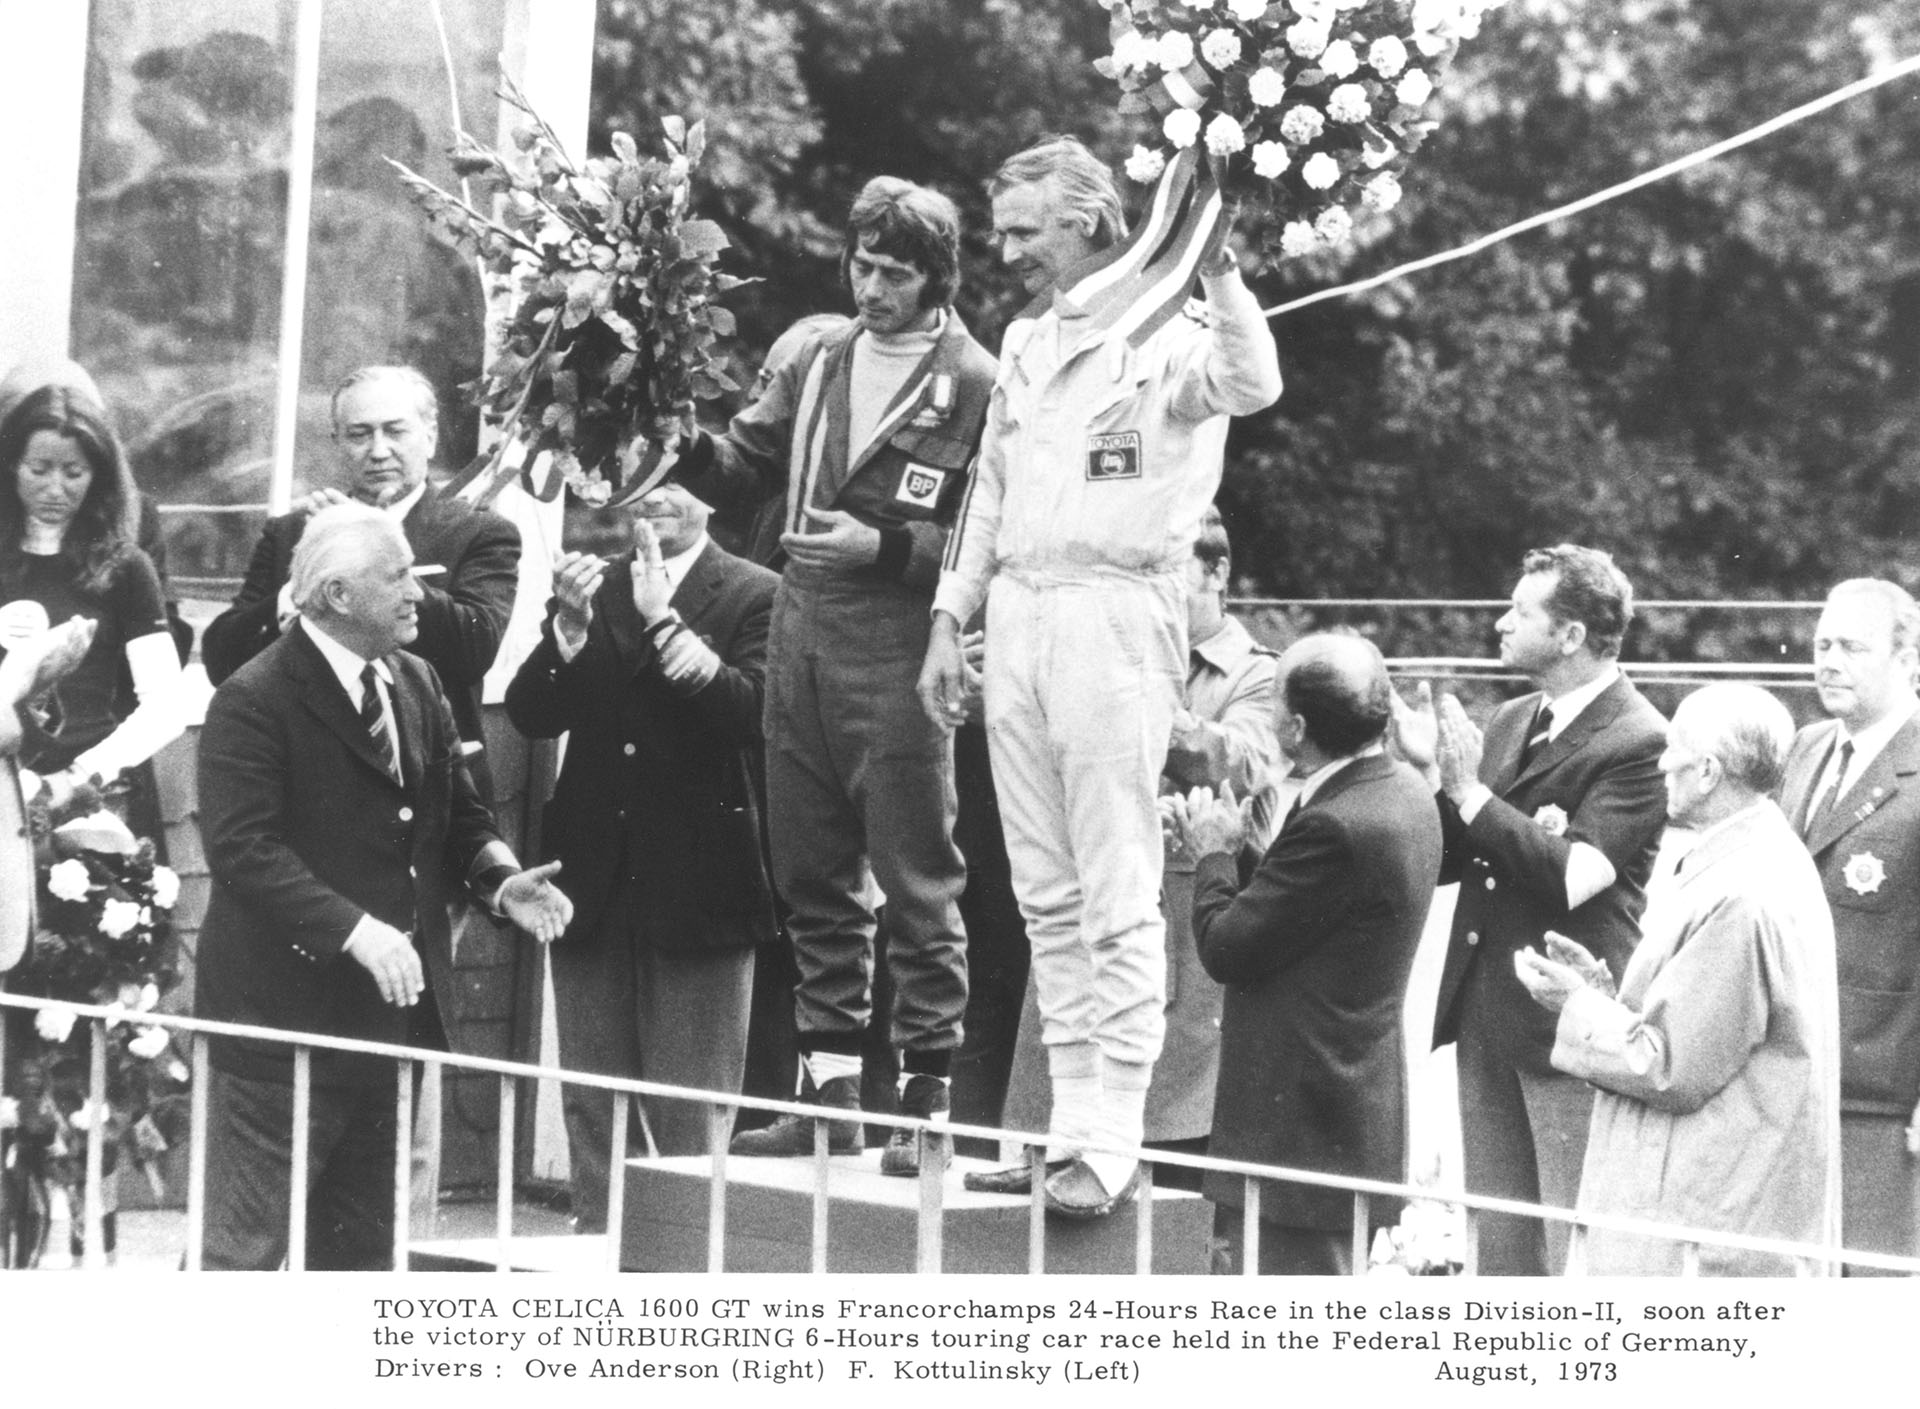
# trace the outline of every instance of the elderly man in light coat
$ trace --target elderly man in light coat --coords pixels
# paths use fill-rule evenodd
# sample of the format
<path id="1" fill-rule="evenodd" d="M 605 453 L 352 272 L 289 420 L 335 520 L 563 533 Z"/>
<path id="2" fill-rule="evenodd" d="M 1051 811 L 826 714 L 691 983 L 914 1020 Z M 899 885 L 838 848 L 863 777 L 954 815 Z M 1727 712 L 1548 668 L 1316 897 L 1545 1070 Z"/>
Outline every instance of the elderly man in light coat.
<path id="1" fill-rule="evenodd" d="M 1793 728 L 1785 707 L 1755 686 L 1717 683 L 1690 695 L 1676 712 L 1663 757 L 1670 823 L 1697 834 L 1692 847 L 1650 887 L 1642 938 L 1614 996 L 1604 968 L 1579 946 L 1549 931 L 1546 956 L 1527 949 L 1515 955 L 1518 974 L 1536 1000 L 1559 1015 L 1552 1063 L 1599 1086 L 1577 1208 L 1755 1237 L 1839 1246 L 1839 1070 L 1836 963 L 1831 915 L 1816 871 L 1770 795 L 1778 784 Z M 1596 1228 L 1588 1233 L 1584 1272 L 1595 1275 L 1676 1275 L 1682 1270 L 1683 1248 L 1678 1242 Z M 1702 1245 L 1701 1273 L 1740 1276 L 1793 1274 L 1800 1258 Z M 1832 1271 L 1818 1258 L 1809 1270 Z"/>

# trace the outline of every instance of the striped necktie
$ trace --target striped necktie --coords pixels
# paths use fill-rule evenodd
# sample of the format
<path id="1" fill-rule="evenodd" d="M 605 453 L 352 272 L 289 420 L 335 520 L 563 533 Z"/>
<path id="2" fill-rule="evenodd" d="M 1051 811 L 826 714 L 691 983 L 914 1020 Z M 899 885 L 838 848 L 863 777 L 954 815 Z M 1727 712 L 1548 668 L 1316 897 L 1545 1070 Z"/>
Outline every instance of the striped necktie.
<path id="1" fill-rule="evenodd" d="M 402 781 L 395 752 L 386 704 L 378 688 L 376 675 L 372 663 L 367 663 L 360 676 L 363 691 L 360 712 L 361 721 L 368 734 L 375 755 L 385 768 L 389 776 L 397 783 Z"/>
<path id="2" fill-rule="evenodd" d="M 1550 741 L 1553 716 L 1551 705 L 1543 700 L 1523 748 L 1520 760 L 1520 767 L 1522 772 Z"/>

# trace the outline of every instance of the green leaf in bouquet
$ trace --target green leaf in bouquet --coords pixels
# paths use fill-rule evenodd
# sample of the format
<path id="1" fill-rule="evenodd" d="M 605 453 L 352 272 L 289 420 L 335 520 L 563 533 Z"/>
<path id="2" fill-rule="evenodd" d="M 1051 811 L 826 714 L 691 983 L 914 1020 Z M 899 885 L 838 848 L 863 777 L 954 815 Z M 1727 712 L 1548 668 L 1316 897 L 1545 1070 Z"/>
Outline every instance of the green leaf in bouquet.
<path id="1" fill-rule="evenodd" d="M 687 129 L 684 119 L 676 115 L 667 115 L 662 120 L 662 127 L 667 137 L 676 148 L 684 148 L 687 136 Z"/>
<path id="2" fill-rule="evenodd" d="M 685 154 L 689 165 L 698 165 L 704 153 L 706 141 L 704 120 L 694 122 L 689 130 L 685 147 Z"/>
<path id="3" fill-rule="evenodd" d="M 709 220 L 690 220 L 683 223 L 680 230 L 680 242 L 683 255 L 696 258 L 708 258 L 730 248 L 731 242 L 718 224 Z"/>
<path id="4" fill-rule="evenodd" d="M 724 336 L 733 336 L 737 331 L 737 322 L 732 310 L 718 305 L 709 305 L 705 312 L 708 325 L 715 333 Z"/>

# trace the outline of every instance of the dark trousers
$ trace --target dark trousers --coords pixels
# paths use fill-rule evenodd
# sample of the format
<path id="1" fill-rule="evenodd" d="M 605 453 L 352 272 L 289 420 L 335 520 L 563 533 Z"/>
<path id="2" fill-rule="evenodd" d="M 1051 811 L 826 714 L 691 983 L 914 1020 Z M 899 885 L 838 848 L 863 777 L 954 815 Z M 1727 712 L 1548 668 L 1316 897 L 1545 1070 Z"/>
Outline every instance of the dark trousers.
<path id="1" fill-rule="evenodd" d="M 967 991 L 966 943 L 958 903 L 967 875 L 952 833 L 956 807 L 949 740 L 925 717 L 916 689 L 929 631 L 925 594 L 887 586 L 839 581 L 800 586 L 788 573 L 776 595 L 769 651 L 766 716 L 769 829 L 776 885 L 787 906 L 800 979 L 796 994 L 797 1026 L 803 1050 L 823 1036 L 851 1051 L 869 1021 L 876 922 L 869 900 L 869 870 L 885 894 L 891 930 L 890 963 L 896 991 L 890 1038 L 903 1051 L 951 1051 L 959 1046 Z"/>
<path id="2" fill-rule="evenodd" d="M 311 1270 L 385 1270 L 393 1268 L 397 1135 L 395 1086 L 389 1081 L 336 1087 L 314 1084 L 310 1094 L 305 1267 Z M 214 1068 L 209 1087 L 203 1265 L 207 1270 L 274 1270 L 284 1263 L 288 1249 L 292 1167 L 292 1085 L 243 1077 Z"/>
<path id="3" fill-rule="evenodd" d="M 967 883 L 960 904 L 966 931 L 969 992 L 962 1045 L 952 1065 L 952 1119 L 959 1123 L 999 1127 L 1012 1069 L 1030 962 L 1025 926 L 1013 888 L 983 725 L 968 723 L 954 733 L 955 780 L 959 806 L 954 833 L 967 865 Z M 992 1142 L 963 1139 L 955 1141 L 958 1153 L 995 1160 L 999 1150 Z"/>
<path id="4" fill-rule="evenodd" d="M 561 1063 L 569 1069 L 729 1093 L 739 1093 L 744 1069 L 754 961 L 754 949 L 670 953 L 626 940 L 626 930 L 616 926 L 621 942 L 603 928 L 598 943 L 554 945 L 550 950 Z M 577 1229 L 586 1232 L 605 1230 L 615 1092 L 571 1084 L 564 1089 L 562 1108 L 568 1133 L 570 1184 Z M 709 1107 L 700 1101 L 644 1098 L 640 1106 L 660 1155 L 698 1155 L 709 1150 Z M 630 1126 L 630 1140 L 638 1142 L 638 1126 Z"/>
<path id="5" fill-rule="evenodd" d="M 1262 1221 L 1259 1225 L 1258 1274 L 1282 1276 L 1351 1276 L 1353 1271 L 1351 1232 L 1303 1228 Z M 1216 1275 L 1240 1275 L 1245 1264 L 1242 1209 L 1216 1205 L 1211 1250 L 1211 1272 Z"/>
<path id="6" fill-rule="evenodd" d="M 1880 1252 L 1909 1257 L 1920 1256 L 1920 1159 L 1906 1151 L 1905 1117 L 1843 1112 L 1841 1119 L 1842 1163 L 1842 1246 L 1849 1250 Z M 1847 1267 L 1846 1276 L 1895 1276 L 1901 1274 L 1862 1267 Z"/>
<path id="7" fill-rule="evenodd" d="M 1494 1038 L 1495 1016 L 1476 1011 L 1470 988 L 1456 1049 L 1465 1185 L 1469 1192 L 1567 1208 L 1575 1207 L 1591 1119 L 1594 1089 L 1573 1076 L 1520 1072 L 1498 1049 Z M 1512 1215 L 1484 1213 L 1479 1216 L 1478 1273 L 1482 1275 L 1562 1275 L 1566 1268 L 1570 1225 Z"/>

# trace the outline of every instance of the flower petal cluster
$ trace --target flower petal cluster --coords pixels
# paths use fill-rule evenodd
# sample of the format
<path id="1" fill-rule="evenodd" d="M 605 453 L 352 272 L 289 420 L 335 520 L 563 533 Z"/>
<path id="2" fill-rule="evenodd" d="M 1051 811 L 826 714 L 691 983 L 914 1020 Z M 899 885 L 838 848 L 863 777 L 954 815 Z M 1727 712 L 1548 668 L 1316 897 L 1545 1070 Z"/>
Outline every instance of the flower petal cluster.
<path id="1" fill-rule="evenodd" d="M 1198 112 L 1182 107 L 1169 112 L 1163 122 L 1163 134 L 1174 147 L 1181 149 L 1191 146 L 1199 135 L 1201 128 L 1201 119 Z"/>
<path id="2" fill-rule="evenodd" d="M 1409 57 L 1404 41 L 1393 35 L 1387 35 L 1374 40 L 1368 49 L 1366 57 L 1368 66 L 1383 78 L 1391 78 L 1397 75 L 1406 67 Z"/>
<path id="3" fill-rule="evenodd" d="M 70 1035 L 78 1016 L 74 1009 L 63 1007 L 41 1008 L 35 1015 L 35 1032 L 44 1040 L 51 1043 L 64 1043 Z"/>
<path id="4" fill-rule="evenodd" d="M 1305 221 L 1296 220 L 1286 224 L 1282 231 L 1281 240 L 1282 251 L 1286 256 L 1295 257 L 1309 253 L 1319 247 L 1320 241 L 1312 224 Z"/>
<path id="5" fill-rule="evenodd" d="M 1190 34 L 1180 30 L 1169 30 L 1160 36 L 1157 44 L 1156 61 L 1166 71 L 1178 71 L 1193 63 L 1195 56 L 1195 47 Z"/>
<path id="6" fill-rule="evenodd" d="M 1320 137 L 1325 129 L 1325 119 L 1319 110 L 1305 105 L 1297 105 L 1288 109 L 1281 121 L 1281 136 L 1288 142 L 1297 146 L 1308 144 Z"/>
<path id="7" fill-rule="evenodd" d="M 1210 31 L 1203 39 L 1200 46 L 1200 54 L 1207 64 L 1216 70 L 1224 70 L 1238 62 L 1242 53 L 1242 44 L 1240 39 L 1232 30 L 1221 28 Z"/>
<path id="8" fill-rule="evenodd" d="M 1290 167 L 1291 159 L 1284 143 L 1270 140 L 1255 144 L 1250 152 L 1253 168 L 1257 175 L 1270 180 L 1279 177 Z"/>
<path id="9" fill-rule="evenodd" d="M 155 1026 L 144 1028 L 127 1042 L 128 1050 L 134 1055 L 147 1060 L 153 1059 L 166 1049 L 169 1039 L 167 1030 L 162 1027 Z"/>
<path id="10" fill-rule="evenodd" d="M 1166 162 L 1164 155 L 1156 149 L 1136 145 L 1125 163 L 1125 174 L 1133 181 L 1143 183 L 1156 181 L 1165 168 Z"/>
<path id="11" fill-rule="evenodd" d="M 1360 66 L 1360 59 L 1352 44 L 1345 40 L 1337 40 L 1327 45 L 1319 58 L 1320 67 L 1328 74 L 1337 79 L 1344 79 L 1357 72 Z"/>
<path id="12" fill-rule="evenodd" d="M 1262 66 L 1251 75 L 1248 86 L 1249 98 L 1257 107 L 1276 107 L 1284 99 L 1287 87 L 1284 75 L 1270 67 Z"/>
<path id="13" fill-rule="evenodd" d="M 1240 123 L 1228 113 L 1219 113 L 1206 127 L 1206 143 L 1208 150 L 1216 155 L 1229 156 L 1244 150 L 1246 143 L 1244 131 Z"/>
<path id="14" fill-rule="evenodd" d="M 49 871 L 47 881 L 50 892 L 59 899 L 74 902 L 84 901 L 91 887 L 91 877 L 85 863 L 75 858 L 69 858 L 54 865 Z"/>
<path id="15" fill-rule="evenodd" d="M 1262 18 L 1268 8 L 1269 0 L 1229 0 L 1229 9 L 1235 18 L 1247 23 L 1251 23 Z"/>
<path id="16" fill-rule="evenodd" d="M 1307 185 L 1317 190 L 1326 190 L 1338 182 L 1341 172 L 1337 160 L 1329 154 L 1322 152 L 1311 155 L 1301 168 L 1301 176 Z"/>
<path id="17" fill-rule="evenodd" d="M 1314 227 L 1317 234 L 1328 244 L 1341 244 L 1351 237 L 1353 226 L 1352 218 L 1343 206 L 1331 206 L 1321 212 L 1315 221 Z"/>
<path id="18" fill-rule="evenodd" d="M 1414 67 L 1402 75 L 1395 86 L 1395 96 L 1400 103 L 1410 107 L 1424 106 L 1433 93 L 1433 82 L 1424 70 Z"/>
<path id="19" fill-rule="evenodd" d="M 1399 180 L 1390 172 L 1383 172 L 1374 177 L 1363 186 L 1363 200 L 1368 207 L 1383 213 L 1392 210 L 1402 199 L 1403 192 Z"/>
<path id="20" fill-rule="evenodd" d="M 1309 20 L 1303 20 L 1288 28 L 1285 36 L 1288 47 L 1296 57 L 1306 60 L 1312 60 L 1320 57 L 1330 43 L 1330 31 L 1326 25 Z"/>
<path id="21" fill-rule="evenodd" d="M 101 933 L 111 939 L 124 936 L 140 923 L 141 907 L 133 902 L 109 898 L 103 905 L 99 923 Z"/>
<path id="22" fill-rule="evenodd" d="M 1157 45 L 1136 29 L 1128 29 L 1116 39 L 1112 55 L 1112 60 L 1117 70 L 1124 74 L 1142 73 L 1157 62 Z"/>
<path id="23" fill-rule="evenodd" d="M 155 865 L 152 875 L 153 898 L 152 903 L 157 907 L 163 909 L 172 909 L 178 899 L 180 884 L 178 875 L 168 867 Z"/>
<path id="24" fill-rule="evenodd" d="M 1327 115 L 1336 122 L 1351 124 L 1363 122 L 1369 117 L 1371 109 L 1366 87 L 1357 83 L 1347 83 L 1338 86 L 1329 94 L 1327 104 Z"/>

